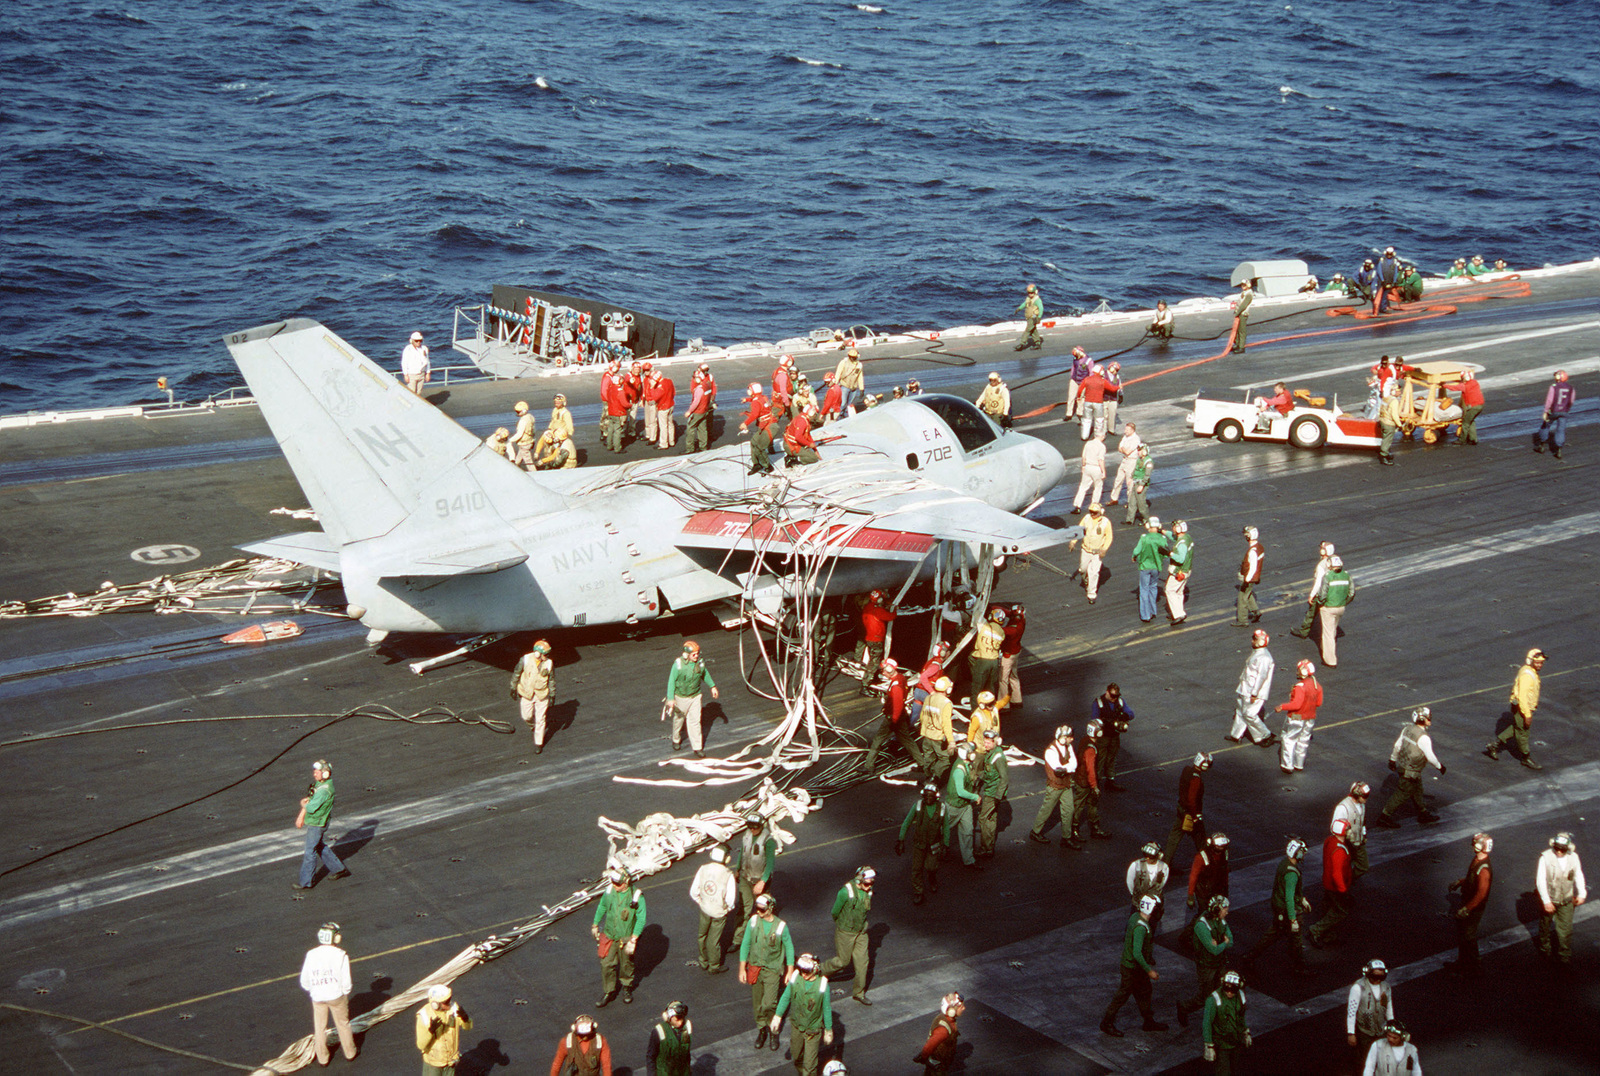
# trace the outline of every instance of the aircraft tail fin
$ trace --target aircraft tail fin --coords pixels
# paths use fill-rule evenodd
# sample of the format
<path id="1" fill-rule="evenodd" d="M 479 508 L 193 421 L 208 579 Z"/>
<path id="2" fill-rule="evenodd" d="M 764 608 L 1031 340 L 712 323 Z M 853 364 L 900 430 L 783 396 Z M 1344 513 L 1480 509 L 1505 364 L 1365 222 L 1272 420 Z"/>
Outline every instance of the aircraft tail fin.
<path id="1" fill-rule="evenodd" d="M 340 547 L 391 533 L 412 516 L 448 527 L 458 525 L 490 538 L 511 518 L 537 516 L 567 507 L 568 499 L 543 487 L 318 322 L 294 318 L 230 334 L 224 339 L 327 535 Z"/>

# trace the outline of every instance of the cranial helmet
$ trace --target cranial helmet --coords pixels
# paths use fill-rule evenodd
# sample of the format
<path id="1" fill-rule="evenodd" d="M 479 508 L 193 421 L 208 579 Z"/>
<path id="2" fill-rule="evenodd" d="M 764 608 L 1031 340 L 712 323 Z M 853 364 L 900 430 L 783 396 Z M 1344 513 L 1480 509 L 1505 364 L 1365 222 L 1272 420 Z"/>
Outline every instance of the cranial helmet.
<path id="1" fill-rule="evenodd" d="M 1061 725 L 1056 728 L 1054 736 L 1055 741 L 1059 743 L 1064 743 L 1071 739 L 1073 731 L 1071 725 Z"/>
<path id="2" fill-rule="evenodd" d="M 544 654 L 549 654 L 552 648 L 550 643 L 546 640 L 540 639 L 535 642 L 532 649 Z"/>
<path id="3" fill-rule="evenodd" d="M 1004 610 L 997 607 L 992 609 L 988 613 L 988 619 L 997 624 L 1004 625 L 1007 621 L 1007 616 Z"/>
<path id="4" fill-rule="evenodd" d="M 843 1061 L 836 1059 L 828 1062 L 822 1071 L 822 1076 L 848 1076 L 848 1069 Z"/>
<path id="5" fill-rule="evenodd" d="M 1385 1035 L 1392 1034 L 1399 1035 L 1403 1041 L 1409 1039 L 1409 1033 L 1404 1023 L 1398 1020 L 1391 1020 L 1386 1023 L 1384 1030 Z"/>
<path id="6" fill-rule="evenodd" d="M 1263 629 L 1256 629 L 1252 634 L 1252 644 L 1253 648 L 1261 648 L 1266 646 L 1270 640 L 1270 636 L 1268 632 Z"/>
<path id="7" fill-rule="evenodd" d="M 803 974 L 809 974 L 815 972 L 818 968 L 817 958 L 812 953 L 802 953 L 796 959 L 795 967 Z"/>
<path id="8" fill-rule="evenodd" d="M 940 791 L 936 782 L 930 780 L 924 784 L 921 791 L 923 796 L 926 798 L 938 797 Z"/>
<path id="9" fill-rule="evenodd" d="M 1560 832 L 1550 839 L 1549 846 L 1552 849 L 1557 849 L 1569 852 L 1575 850 L 1575 843 L 1570 833 L 1564 832 Z"/>
<path id="10" fill-rule="evenodd" d="M 956 756 L 961 759 L 966 760 L 971 759 L 974 753 L 974 745 L 969 741 L 962 741 L 956 745 Z"/>
<path id="11" fill-rule="evenodd" d="M 1230 907 L 1229 898 L 1224 895 L 1219 894 L 1212 897 L 1208 904 L 1208 911 L 1213 914 L 1226 910 Z"/>
<path id="12" fill-rule="evenodd" d="M 1161 847 L 1155 841 L 1151 841 L 1144 844 L 1141 850 L 1143 856 L 1151 858 L 1157 857 L 1161 855 Z"/>
<path id="13" fill-rule="evenodd" d="M 765 893 L 758 895 L 755 899 L 755 906 L 759 911 L 771 910 L 775 905 L 775 900 L 770 894 Z"/>
<path id="14" fill-rule="evenodd" d="M 318 943 L 322 945 L 337 945 L 341 936 L 341 926 L 336 922 L 329 921 L 319 927 L 316 935 Z"/>
<path id="15" fill-rule="evenodd" d="M 1207 842 L 1213 847 L 1220 849 L 1224 849 L 1229 845 L 1230 841 L 1226 834 L 1220 831 L 1212 832 Z"/>
<path id="16" fill-rule="evenodd" d="M 1472 845 L 1475 852 L 1481 852 L 1485 854 L 1492 852 L 1494 842 L 1492 836 L 1483 832 L 1475 833 L 1472 839 Z"/>
<path id="17" fill-rule="evenodd" d="M 862 883 L 870 886 L 876 878 L 876 871 L 870 866 L 860 866 L 856 874 L 857 879 Z"/>
<path id="18" fill-rule="evenodd" d="M 1414 724 L 1421 724 L 1427 721 L 1431 720 L 1431 711 L 1429 707 L 1423 706 L 1417 708 L 1412 712 L 1411 719 Z"/>
<path id="19" fill-rule="evenodd" d="M 884 672 L 892 674 L 899 668 L 893 658 L 885 658 L 880 665 L 880 669 Z"/>
<path id="20" fill-rule="evenodd" d="M 751 382 L 748 388 L 748 393 L 751 397 L 762 393 L 762 386 L 757 382 Z"/>
<path id="21" fill-rule="evenodd" d="M 948 1016 L 953 1016 L 956 1010 L 964 1004 L 964 1000 L 959 992 L 951 992 L 943 997 L 941 1001 L 941 1011 Z"/>
<path id="22" fill-rule="evenodd" d="M 1305 841 L 1295 837 L 1289 839 L 1286 848 L 1285 855 L 1292 859 L 1299 859 L 1303 857 L 1307 850 L 1307 845 Z"/>
<path id="23" fill-rule="evenodd" d="M 728 853 L 726 848 L 718 844 L 709 850 L 709 856 L 712 861 L 718 863 L 725 863 L 728 858 Z"/>
<path id="24" fill-rule="evenodd" d="M 451 987 L 444 984 L 436 984 L 429 987 L 428 993 L 428 997 L 431 1002 L 442 1003 L 450 1000 L 452 993 Z"/>
<path id="25" fill-rule="evenodd" d="M 942 693 L 947 693 L 953 688 L 953 683 L 949 677 L 945 676 L 941 676 L 935 681 L 934 685 L 935 691 Z"/>
<path id="26" fill-rule="evenodd" d="M 1242 976 L 1236 971 L 1228 971 L 1223 976 L 1221 980 L 1221 984 L 1224 989 L 1229 989 L 1238 990 L 1242 988 Z"/>
<path id="27" fill-rule="evenodd" d="M 1351 785 L 1349 792 L 1350 796 L 1366 796 L 1370 795 L 1370 787 L 1366 782 L 1358 781 Z"/>
<path id="28" fill-rule="evenodd" d="M 1380 981 L 1387 976 L 1387 971 L 1386 964 L 1381 960 L 1377 959 L 1373 959 L 1364 964 L 1362 970 L 1363 975 L 1370 977 L 1376 975 Z"/>
<path id="29" fill-rule="evenodd" d="M 1314 663 L 1308 659 L 1301 659 L 1297 664 L 1297 670 L 1302 677 L 1308 677 L 1314 674 L 1315 670 Z"/>
<path id="30" fill-rule="evenodd" d="M 1185 520 L 1177 520 L 1173 527 L 1174 533 L 1182 534 L 1188 532 L 1189 526 Z"/>
<path id="31" fill-rule="evenodd" d="M 572 1025 L 573 1032 L 580 1037 L 586 1037 L 594 1034 L 597 1029 L 597 1022 L 592 1016 L 580 1015 Z"/>
<path id="32" fill-rule="evenodd" d="M 1335 570 L 1342 570 L 1344 562 L 1343 563 L 1342 557 L 1336 555 L 1330 557 L 1329 563 L 1331 568 Z"/>
<path id="33" fill-rule="evenodd" d="M 1253 526 L 1245 526 L 1242 531 L 1243 535 L 1250 541 L 1256 541 L 1259 537 L 1259 532 L 1257 528 Z"/>
<path id="34" fill-rule="evenodd" d="M 1212 764 L 1212 756 L 1208 753 L 1202 751 L 1196 753 L 1193 760 L 1193 764 L 1196 768 L 1204 770 L 1209 768 Z"/>
<path id="35" fill-rule="evenodd" d="M 688 1007 L 684 1002 L 675 1000 L 668 1005 L 663 1013 L 663 1018 L 671 1018 L 686 1019 L 688 1015 Z"/>
<path id="36" fill-rule="evenodd" d="M 991 691 L 986 690 L 979 693 L 977 700 L 978 705 L 986 707 L 993 705 L 996 701 L 996 695 Z"/>
<path id="37" fill-rule="evenodd" d="M 1098 719 L 1091 719 L 1086 726 L 1086 734 L 1091 738 L 1097 738 L 1101 736 L 1103 732 L 1103 723 Z"/>
<path id="38" fill-rule="evenodd" d="M 684 641 L 683 648 L 684 651 L 696 656 L 700 653 L 700 645 L 693 639 Z"/>

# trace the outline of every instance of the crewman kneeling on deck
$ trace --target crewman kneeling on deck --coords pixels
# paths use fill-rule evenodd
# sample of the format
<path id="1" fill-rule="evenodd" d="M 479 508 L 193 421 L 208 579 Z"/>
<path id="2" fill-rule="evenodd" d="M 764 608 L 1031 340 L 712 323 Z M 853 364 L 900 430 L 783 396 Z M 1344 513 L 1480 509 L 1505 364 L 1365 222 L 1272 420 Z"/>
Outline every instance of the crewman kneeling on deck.
<path id="1" fill-rule="evenodd" d="M 802 465 L 818 463 L 820 459 L 812 433 L 816 412 L 808 410 L 795 417 L 786 428 L 783 437 L 787 463 L 793 465 Z"/>
<path id="2" fill-rule="evenodd" d="M 510 445 L 509 441 L 511 433 L 506 427 L 499 427 L 484 442 L 494 453 L 509 460 Z"/>
<path id="3" fill-rule="evenodd" d="M 1155 316 L 1147 331 L 1149 335 L 1160 341 L 1168 341 L 1172 338 L 1174 331 L 1174 316 L 1165 300 L 1158 300 L 1155 310 Z"/>
<path id="4" fill-rule="evenodd" d="M 540 470 L 576 468 L 577 464 L 577 451 L 570 437 L 560 437 L 560 431 L 553 427 L 540 435 L 535 452 L 536 459 L 535 467 Z"/>

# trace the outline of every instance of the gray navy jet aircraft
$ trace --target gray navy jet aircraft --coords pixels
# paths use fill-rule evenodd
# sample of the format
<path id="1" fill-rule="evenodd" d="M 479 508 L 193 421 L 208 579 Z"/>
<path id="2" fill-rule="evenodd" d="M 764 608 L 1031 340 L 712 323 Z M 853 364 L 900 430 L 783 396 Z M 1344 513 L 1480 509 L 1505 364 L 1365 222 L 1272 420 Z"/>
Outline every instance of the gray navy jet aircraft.
<path id="1" fill-rule="evenodd" d="M 322 325 L 297 318 L 230 334 L 225 340 L 323 528 L 245 545 L 246 550 L 339 572 L 351 609 L 370 632 L 498 632 L 641 621 L 737 597 L 772 615 L 803 585 L 835 596 L 932 576 L 945 556 L 975 565 L 988 546 L 1000 557 L 1064 543 L 1069 535 L 1017 514 L 1037 504 L 1064 476 L 1060 452 L 1037 438 L 1002 430 L 967 400 L 942 394 L 895 401 L 829 425 L 823 462 L 753 478 L 746 473 L 745 450 L 736 444 L 692 455 L 530 475 L 508 461 Z M 816 555 L 836 558 L 823 584 L 802 582 L 798 567 Z"/>

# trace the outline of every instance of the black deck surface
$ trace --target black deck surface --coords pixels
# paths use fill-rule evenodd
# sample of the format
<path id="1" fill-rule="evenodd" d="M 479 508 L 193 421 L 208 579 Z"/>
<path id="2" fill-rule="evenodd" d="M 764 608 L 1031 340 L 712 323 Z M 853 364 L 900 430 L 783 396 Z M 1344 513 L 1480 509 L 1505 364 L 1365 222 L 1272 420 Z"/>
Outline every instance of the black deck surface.
<path id="1" fill-rule="evenodd" d="M 1429 704 L 1445 776 L 1425 780 L 1443 823 L 1372 833 L 1373 872 L 1357 884 L 1357 918 L 1340 948 L 1309 952 L 1313 975 L 1291 978 L 1280 952 L 1250 985 L 1256 1073 L 1346 1073 L 1342 994 L 1371 956 L 1397 969 L 1397 1013 L 1412 1026 L 1427 1072 L 1592 1073 L 1600 1048 L 1595 921 L 1580 913 L 1571 974 L 1558 976 L 1530 944 L 1532 869 L 1549 835 L 1566 828 L 1588 856 L 1600 788 L 1596 439 L 1600 269 L 1537 279 L 1529 296 L 1459 304 L 1456 313 L 1387 326 L 1312 311 L 1254 325 L 1249 352 L 1135 384 L 1119 417 L 1137 421 L 1158 462 L 1151 503 L 1164 520 L 1188 519 L 1198 547 L 1189 623 L 1140 625 L 1122 513 L 1099 605 L 1045 566 L 1016 564 L 1001 577 L 997 597 L 1028 602 L 1024 708 L 1005 717 L 1007 739 L 1037 753 L 1059 722 L 1083 723 L 1091 699 L 1114 679 L 1139 716 L 1124 742 L 1126 791 L 1101 804 L 1114 837 L 1077 853 L 1024 841 L 1042 782 L 1036 770 L 1014 771 L 1011 821 L 986 872 L 946 868 L 942 892 L 917 909 L 890 834 L 909 804 L 904 789 L 869 784 L 834 798 L 800 826 L 773 884 L 801 947 L 830 956 L 832 894 L 864 862 L 880 869 L 870 1010 L 835 991 L 840 1045 L 853 1073 L 907 1072 L 942 992 L 959 987 L 972 1000 L 963 1027 L 967 1073 L 1200 1072 L 1198 1027 L 1145 1034 L 1130 1003 L 1117 1041 L 1095 1030 L 1115 982 L 1129 860 L 1170 825 L 1178 767 L 1197 750 L 1216 751 L 1205 814 L 1235 841 L 1234 930 L 1246 946 L 1266 927 L 1266 883 L 1289 832 L 1320 842 L 1333 806 L 1355 778 L 1375 785 L 1369 821 L 1392 789 L 1388 747 L 1411 707 Z M 374 652 L 356 624 L 304 615 L 304 637 L 240 651 L 215 640 L 259 617 L 129 615 L 0 621 L 0 740 L 79 730 L 87 735 L 2 747 L 7 834 L 0 841 L 0 982 L 7 1004 L 92 1021 L 178 1049 L 252 1068 L 309 1031 L 309 1005 L 295 978 L 319 922 L 338 919 L 355 965 L 354 1013 L 371 1008 L 475 941 L 586 885 L 604 864 L 598 816 L 634 822 L 657 810 L 688 814 L 730 801 L 740 788 L 673 790 L 614 783 L 612 774 L 655 775 L 668 747 L 657 715 L 662 674 L 686 634 L 700 639 L 724 690 L 711 745 L 722 751 L 761 734 L 779 715 L 739 687 L 737 638 L 695 615 L 641 630 L 555 635 L 559 697 L 551 745 L 535 759 L 525 732 L 330 719 L 362 703 L 513 718 L 506 675 L 525 636 L 419 678 L 401 660 L 445 647 L 415 636 Z M 305 502 L 257 413 L 247 408 L 209 417 L 76 424 L 0 435 L 0 599 L 30 598 L 154 576 L 130 551 L 170 542 L 199 548 L 198 567 L 235 557 L 234 545 L 303 526 L 268 513 Z M 1476 449 L 1402 443 L 1393 469 L 1368 454 L 1194 440 L 1182 420 L 1195 389 L 1287 382 L 1359 398 L 1362 363 L 1436 351 L 1483 364 L 1489 403 Z M 1243 524 L 1261 528 L 1278 703 L 1311 644 L 1293 638 L 1319 540 L 1335 541 L 1358 586 L 1305 773 L 1284 777 L 1274 753 L 1222 741 L 1249 633 L 1229 625 Z M 783 1053 L 752 1053 L 748 989 L 694 970 L 693 860 L 651 879 L 637 1002 L 600 1013 L 619 1071 L 641 1072 L 648 1028 L 670 999 L 691 1005 L 698 1073 L 782 1072 Z M 557 1036 L 600 992 L 586 911 L 455 984 L 473 1018 L 461 1074 L 546 1072 Z M 870 356 L 869 389 L 919 377 L 925 388 L 977 393 L 987 369 L 1003 370 L 1020 413 L 1063 398 L 1070 345 L 1102 355 L 1133 345 L 1137 329 L 1061 330 L 1020 360 L 1005 338 Z M 0 1051 L 7 1072 L 205 1073 L 219 1066 L 16 1008 L 0 1010 Z M 1489 975 L 1467 986 L 1437 969 L 1454 948 L 1444 895 L 1479 828 L 1495 832 L 1496 887 L 1483 926 Z M 291 824 L 313 757 L 334 761 L 340 848 L 354 876 L 291 891 L 302 842 Z M 557 389 L 572 397 L 589 460 L 600 461 L 591 379 L 456 386 L 437 402 L 479 433 L 508 422 L 511 401 L 527 397 L 542 416 Z M 1516 666 L 1531 645 L 1550 653 L 1534 730 L 1540 774 L 1477 753 L 1496 728 Z M 1570 365 L 1582 399 L 1563 462 L 1528 450 L 1550 367 Z M 1128 378 L 1214 355 L 1223 319 L 1179 315 L 1180 342 L 1121 355 Z M 356 1069 L 385 1073 L 416 1071 L 410 1018 L 403 1015 L 366 1034 Z M 1068 455 L 1070 477 L 1034 515 L 1068 521 L 1080 441 L 1058 412 L 1018 423 Z M 1164 1020 L 1194 980 L 1166 936 L 1156 1006 Z M 836 681 L 827 699 L 842 723 L 875 721 L 876 707 Z M 102 731 L 149 721 L 254 715 L 289 717 Z M 734 363 L 718 379 L 733 387 L 771 372 Z M 1042 558 L 1070 570 L 1077 558 L 1058 548 Z"/>

